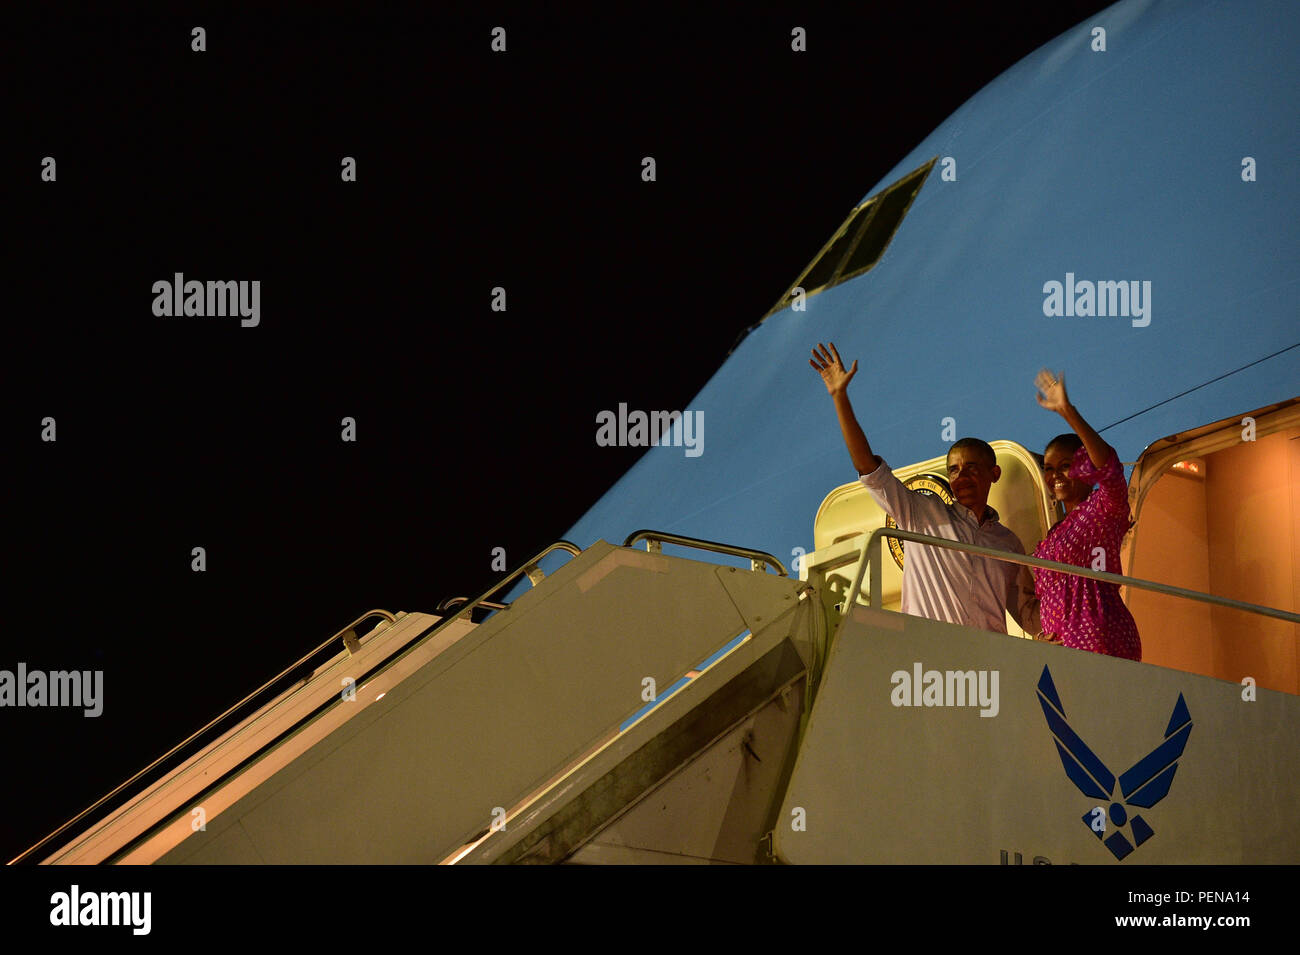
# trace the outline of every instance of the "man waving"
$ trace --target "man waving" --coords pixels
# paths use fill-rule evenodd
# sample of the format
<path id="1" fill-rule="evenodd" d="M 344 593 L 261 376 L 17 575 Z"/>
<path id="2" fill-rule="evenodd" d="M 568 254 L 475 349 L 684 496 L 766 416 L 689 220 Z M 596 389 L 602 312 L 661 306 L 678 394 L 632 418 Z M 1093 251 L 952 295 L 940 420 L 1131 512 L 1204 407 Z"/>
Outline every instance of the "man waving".
<path id="1" fill-rule="evenodd" d="M 833 343 L 813 350 L 810 365 L 820 373 L 835 406 L 844 440 L 860 479 L 878 505 L 893 518 L 901 529 L 1023 555 L 1024 549 L 1017 535 L 1000 523 L 997 512 L 988 505 L 989 491 L 1002 474 L 992 447 L 977 438 L 961 438 L 950 447 L 947 457 L 947 477 L 957 503 L 946 505 L 941 499 L 908 490 L 880 457 L 874 454 L 855 416 L 847 394 L 848 385 L 858 370 L 857 360 L 847 372 Z M 1028 634 L 1039 632 L 1038 604 L 1029 570 L 1019 565 L 909 542 L 903 575 L 902 612 L 941 621 L 1006 633 L 1004 608 Z"/>

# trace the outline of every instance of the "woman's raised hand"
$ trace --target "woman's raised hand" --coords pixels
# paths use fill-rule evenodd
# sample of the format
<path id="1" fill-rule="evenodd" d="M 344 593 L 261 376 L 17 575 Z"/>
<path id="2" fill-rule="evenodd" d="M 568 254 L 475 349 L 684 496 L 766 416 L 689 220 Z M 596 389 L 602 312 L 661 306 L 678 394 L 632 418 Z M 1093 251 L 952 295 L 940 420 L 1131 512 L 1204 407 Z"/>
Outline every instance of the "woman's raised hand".
<path id="1" fill-rule="evenodd" d="M 832 341 L 828 350 L 826 346 L 819 343 L 820 354 L 817 348 L 813 349 L 810 364 L 821 375 L 830 395 L 834 396 L 838 392 L 843 392 L 857 371 L 859 362 L 855 359 L 852 368 L 846 371 Z"/>
<path id="2" fill-rule="evenodd" d="M 1059 375 L 1044 368 L 1036 375 L 1035 384 L 1038 394 L 1036 395 L 1038 403 L 1047 410 L 1062 413 L 1070 405 L 1066 391 L 1063 371 Z"/>

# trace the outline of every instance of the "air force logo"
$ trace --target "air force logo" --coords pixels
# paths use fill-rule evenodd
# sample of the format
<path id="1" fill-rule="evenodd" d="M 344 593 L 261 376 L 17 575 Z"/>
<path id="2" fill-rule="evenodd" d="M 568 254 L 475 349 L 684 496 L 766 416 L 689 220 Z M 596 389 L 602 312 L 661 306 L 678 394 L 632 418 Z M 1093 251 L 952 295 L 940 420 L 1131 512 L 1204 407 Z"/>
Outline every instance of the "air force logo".
<path id="1" fill-rule="evenodd" d="M 1157 804 L 1168 792 L 1193 725 L 1182 694 L 1178 697 L 1162 743 L 1117 779 L 1124 803 L 1113 800 L 1116 778 L 1071 729 L 1049 671 L 1045 666 L 1038 685 L 1038 697 L 1067 775 L 1085 796 L 1110 801 L 1108 811 L 1099 806 L 1086 812 L 1081 819 L 1120 861 L 1154 835 L 1154 831 L 1141 815 L 1133 814 L 1130 822 L 1127 806 L 1149 809 Z M 1115 831 L 1103 840 L 1107 814 Z M 1122 833 L 1126 823 L 1130 823 L 1131 841 Z"/>

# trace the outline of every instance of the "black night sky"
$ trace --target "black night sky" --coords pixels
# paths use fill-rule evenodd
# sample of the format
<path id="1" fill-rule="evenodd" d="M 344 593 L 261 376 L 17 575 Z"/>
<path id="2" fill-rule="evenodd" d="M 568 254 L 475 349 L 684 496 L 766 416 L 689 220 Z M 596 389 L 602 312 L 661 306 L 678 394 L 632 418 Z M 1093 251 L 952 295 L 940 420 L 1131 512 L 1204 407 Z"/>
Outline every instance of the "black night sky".
<path id="1" fill-rule="evenodd" d="M 500 576 L 490 568 L 492 547 L 504 547 L 511 567 L 558 538 L 644 451 L 595 447 L 595 413 L 606 408 L 683 409 L 719 366 L 741 330 L 759 320 L 859 200 L 920 140 L 1003 70 L 1108 4 L 1051 2 L 1011 14 L 997 4 L 901 11 L 862 4 L 852 20 L 805 13 L 797 4 L 742 18 L 639 8 L 635 19 L 524 15 L 489 4 L 457 14 L 441 3 L 363 13 L 323 5 L 290 12 L 120 13 L 115 5 L 4 16 L 11 51 L 5 165 L 11 240 L 7 334 L 8 611 L 0 668 L 104 670 L 104 711 L 1 709 L 6 812 L 0 813 L 0 854 L 11 859 L 367 609 L 432 611 L 443 597 L 478 594 Z M 236 318 L 155 318 L 151 285 L 180 271 L 188 280 L 261 280 L 260 326 L 244 329 Z M 807 28 L 807 53 L 791 52 L 792 27 Z M 190 571 L 192 547 L 206 547 L 207 572 Z M 507 28 L 507 52 L 490 50 L 492 27 Z M 339 181 L 344 156 L 356 157 L 357 182 Z M 641 181 L 641 157 L 656 158 L 657 182 Z M 358 441 L 339 440 L 343 417 L 356 418 Z M 490 310 L 493 287 L 507 289 L 507 312 Z M 57 160 L 57 183 L 40 181 L 44 157 Z M 207 52 L 191 51 L 192 27 L 205 27 Z M 57 442 L 41 441 L 43 418 L 56 419 Z"/>

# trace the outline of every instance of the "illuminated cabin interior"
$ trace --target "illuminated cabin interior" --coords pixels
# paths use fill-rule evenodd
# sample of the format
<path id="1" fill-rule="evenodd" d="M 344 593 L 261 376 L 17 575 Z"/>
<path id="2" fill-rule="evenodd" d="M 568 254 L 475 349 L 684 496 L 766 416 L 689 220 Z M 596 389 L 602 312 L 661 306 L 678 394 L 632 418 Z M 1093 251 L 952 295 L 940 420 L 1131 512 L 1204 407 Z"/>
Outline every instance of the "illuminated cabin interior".
<path id="1" fill-rule="evenodd" d="M 1125 574 L 1255 604 L 1295 611 L 1300 583 L 1300 401 L 1293 400 L 1166 438 L 1145 449 L 1130 481 L 1130 501 L 1137 519 L 1125 543 Z M 1251 676 L 1259 686 L 1300 695 L 1300 627 L 1289 622 L 1221 607 L 1209 607 L 1151 592 L 1133 590 L 1124 595 L 1143 636 L 1143 661 L 1236 682 Z M 1253 438 L 1243 419 L 1254 420 Z"/>

